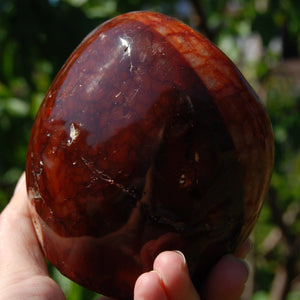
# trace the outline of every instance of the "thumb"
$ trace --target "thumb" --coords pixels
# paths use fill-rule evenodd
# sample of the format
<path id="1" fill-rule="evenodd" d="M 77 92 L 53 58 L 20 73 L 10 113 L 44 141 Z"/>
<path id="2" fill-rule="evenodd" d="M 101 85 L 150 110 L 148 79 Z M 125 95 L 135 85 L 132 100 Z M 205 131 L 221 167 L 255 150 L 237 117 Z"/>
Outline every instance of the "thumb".
<path id="1" fill-rule="evenodd" d="M 61 290 L 58 286 L 48 275 L 47 267 L 44 256 L 35 233 L 31 219 L 28 205 L 29 201 L 27 197 L 26 189 L 25 174 L 23 174 L 18 183 L 13 196 L 10 202 L 0 215 L 0 299 L 54 299 L 61 300 L 65 298 Z"/>
<path id="2" fill-rule="evenodd" d="M 45 259 L 36 236 L 34 228 L 31 219 L 28 205 L 29 201 L 27 197 L 25 174 L 23 174 L 19 180 L 12 198 L 10 202 L 0 215 L 0 238 L 1 242 L 0 249 L 0 279 L 2 271 L 5 271 L 5 276 L 8 277 L 7 270 L 15 274 L 17 273 L 21 276 L 30 276 L 30 274 L 38 274 L 43 275 L 48 274 Z"/>

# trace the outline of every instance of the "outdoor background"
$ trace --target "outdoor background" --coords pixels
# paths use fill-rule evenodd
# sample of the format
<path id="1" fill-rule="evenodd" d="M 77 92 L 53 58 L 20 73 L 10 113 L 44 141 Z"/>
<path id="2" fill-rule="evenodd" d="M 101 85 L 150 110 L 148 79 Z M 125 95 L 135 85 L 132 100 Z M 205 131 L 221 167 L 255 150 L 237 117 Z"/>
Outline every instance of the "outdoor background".
<path id="1" fill-rule="evenodd" d="M 287 299 L 292 300 L 300 299 L 300 119 L 300 0 L 230 0 L 177 0 L 169 1 L 111 0 L 0 0 L 0 211 L 4 208 L 11 196 L 16 182 L 24 169 L 28 138 L 35 115 L 43 98 L 55 75 L 73 50 L 92 29 L 106 20 L 119 14 L 134 10 L 153 10 L 173 16 L 187 23 L 201 32 L 221 48 L 237 65 L 265 104 L 272 120 L 275 139 L 275 164 L 270 192 L 252 237 L 254 248 L 248 258 L 251 269 L 251 275 L 243 300 Z M 60 283 L 69 300 L 82 299 L 94 299 L 96 295 L 65 279 L 57 270 L 49 266 L 51 275 Z"/>

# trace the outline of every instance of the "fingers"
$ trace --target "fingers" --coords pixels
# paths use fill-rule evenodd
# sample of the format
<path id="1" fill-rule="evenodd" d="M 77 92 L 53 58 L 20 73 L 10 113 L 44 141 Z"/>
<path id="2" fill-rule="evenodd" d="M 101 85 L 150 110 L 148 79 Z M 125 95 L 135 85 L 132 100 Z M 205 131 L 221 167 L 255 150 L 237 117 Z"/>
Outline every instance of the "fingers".
<path id="1" fill-rule="evenodd" d="M 31 219 L 28 205 L 29 201 L 27 197 L 26 189 L 25 174 L 23 174 L 17 185 L 13 196 L 10 202 L 0 215 L 0 299 L 35 299 L 48 300 L 52 299 L 61 300 L 65 298 L 61 290 L 55 282 L 49 277 L 45 260 L 43 253 L 39 245 Z"/>
<path id="2" fill-rule="evenodd" d="M 161 276 L 167 294 L 169 299 L 176 300 L 186 299 L 190 300 L 199 299 L 198 293 L 196 291 L 190 279 L 188 269 L 185 258 L 181 252 L 171 251 L 173 252 L 166 252 L 162 253 L 158 256 L 154 262 L 154 268 Z"/>
<path id="3" fill-rule="evenodd" d="M 1 272 L 8 270 L 19 276 L 28 276 L 32 273 L 37 274 L 47 274 L 47 269 L 45 260 L 36 237 L 34 228 L 31 220 L 28 206 L 28 202 L 26 190 L 25 175 L 23 174 L 18 183 L 11 201 L 3 211 L 0 217 L 0 238 L 1 242 L 0 249 L 0 279 L 1 277 Z M 5 274 L 6 277 L 9 274 Z"/>
<path id="4" fill-rule="evenodd" d="M 175 251 L 167 251 L 158 255 L 154 262 L 154 270 L 140 276 L 137 281 L 135 287 L 135 300 L 141 299 L 148 300 L 146 299 L 169 300 L 169 299 L 176 300 L 180 300 L 184 299 L 189 300 L 199 300 L 199 297 L 190 279 L 186 262 L 182 253 Z"/>
<path id="5" fill-rule="evenodd" d="M 242 293 L 249 274 L 249 270 L 247 265 L 245 261 L 232 255 L 225 255 L 212 270 L 207 280 L 206 285 L 205 292 L 204 290 L 203 300 L 220 300 L 218 299 L 227 300 L 232 300 L 239 299 Z"/>
<path id="6" fill-rule="evenodd" d="M 135 286 L 134 295 L 134 300 L 150 300 L 154 299 L 159 300 L 175 300 L 179 299 L 194 300 L 200 300 L 199 296 L 190 279 L 187 265 L 184 257 L 182 253 L 178 251 L 167 251 L 158 255 L 154 262 L 153 271 L 141 275 L 138 279 Z M 201 300 L 231 300 L 239 299 L 242 293 L 249 274 L 248 266 L 243 259 L 251 248 L 251 244 L 248 240 L 239 250 L 236 256 L 232 255 L 226 255 L 219 261 L 208 276 Z"/>
<path id="7" fill-rule="evenodd" d="M 137 281 L 135 286 L 134 293 L 134 299 L 137 300 L 143 299 L 144 300 L 156 299 L 159 300 L 168 300 L 168 299 L 164 284 L 160 275 L 157 271 L 150 271 L 152 272 L 145 273 L 140 276 Z"/>

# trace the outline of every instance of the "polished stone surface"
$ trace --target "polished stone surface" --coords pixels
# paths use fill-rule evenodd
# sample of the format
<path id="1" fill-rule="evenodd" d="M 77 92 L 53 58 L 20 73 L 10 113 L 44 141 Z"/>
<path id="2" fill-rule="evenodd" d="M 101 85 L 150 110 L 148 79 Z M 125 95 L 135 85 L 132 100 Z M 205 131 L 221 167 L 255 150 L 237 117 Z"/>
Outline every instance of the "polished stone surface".
<path id="1" fill-rule="evenodd" d="M 273 138 L 270 122 L 263 106 L 237 69 L 214 45 L 186 25 L 160 14 L 144 12 L 122 15 L 96 28 L 74 51 L 52 84 L 39 111 L 33 128 L 27 156 L 27 181 L 33 219 L 47 258 L 65 275 L 88 288 L 121 299 L 131 299 L 134 284 L 138 275 L 151 269 L 155 256 L 163 250 L 178 249 L 185 253 L 190 270 L 195 282 L 199 283 L 210 267 L 225 253 L 233 252 L 246 240 L 256 221 L 268 188 L 273 160 Z"/>

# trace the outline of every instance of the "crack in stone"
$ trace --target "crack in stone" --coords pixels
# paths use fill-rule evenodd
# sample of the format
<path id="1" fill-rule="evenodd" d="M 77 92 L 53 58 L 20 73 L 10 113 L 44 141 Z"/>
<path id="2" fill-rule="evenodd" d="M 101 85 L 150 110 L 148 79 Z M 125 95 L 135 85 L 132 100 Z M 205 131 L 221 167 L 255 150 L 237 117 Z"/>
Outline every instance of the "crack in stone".
<path id="1" fill-rule="evenodd" d="M 132 197 L 137 201 L 139 200 L 139 198 L 136 191 L 134 189 L 130 189 L 126 187 L 120 183 L 116 182 L 112 177 L 103 171 L 95 167 L 93 162 L 88 161 L 86 158 L 82 157 L 81 158 L 81 159 L 84 164 L 96 177 L 96 179 L 99 179 L 104 181 L 110 184 L 115 186 L 124 192 Z"/>

